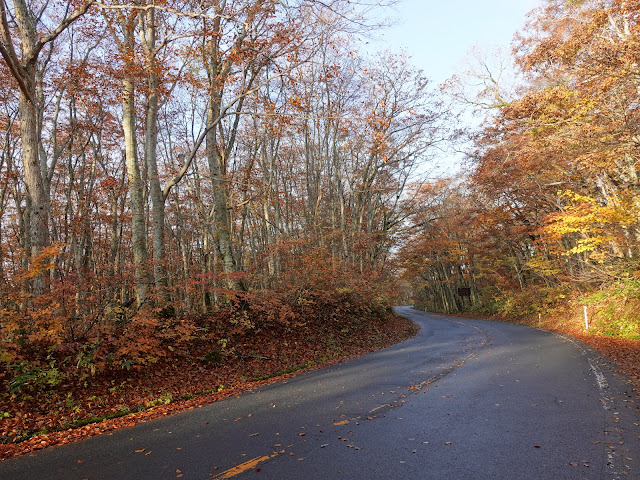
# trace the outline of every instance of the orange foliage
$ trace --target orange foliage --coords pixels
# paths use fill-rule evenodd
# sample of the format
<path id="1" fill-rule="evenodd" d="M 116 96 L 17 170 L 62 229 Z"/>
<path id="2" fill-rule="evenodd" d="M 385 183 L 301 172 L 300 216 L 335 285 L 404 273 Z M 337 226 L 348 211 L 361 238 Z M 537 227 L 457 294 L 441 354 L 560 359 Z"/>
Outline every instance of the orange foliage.
<path id="1" fill-rule="evenodd" d="M 477 138 L 470 176 L 443 186 L 442 181 L 423 189 L 417 199 L 425 216 L 414 215 L 415 232 L 404 252 L 407 267 L 419 293 L 416 298 L 432 308 L 456 311 L 465 308 L 514 314 L 535 314 L 552 311 L 572 298 L 589 299 L 589 293 L 636 291 L 640 250 L 640 185 L 637 147 L 640 136 L 637 79 L 637 59 L 640 52 L 640 3 L 615 0 L 608 2 L 576 2 L 552 1 L 535 13 L 528 27 L 518 36 L 516 52 L 519 66 L 529 83 L 520 89 L 520 95 L 508 105 L 503 105 Z M 640 323 L 638 316 L 624 314 L 624 322 L 607 317 L 607 304 L 596 311 L 604 333 L 632 335 Z M 464 305 L 455 288 L 463 285 L 471 288 L 471 304 Z"/>

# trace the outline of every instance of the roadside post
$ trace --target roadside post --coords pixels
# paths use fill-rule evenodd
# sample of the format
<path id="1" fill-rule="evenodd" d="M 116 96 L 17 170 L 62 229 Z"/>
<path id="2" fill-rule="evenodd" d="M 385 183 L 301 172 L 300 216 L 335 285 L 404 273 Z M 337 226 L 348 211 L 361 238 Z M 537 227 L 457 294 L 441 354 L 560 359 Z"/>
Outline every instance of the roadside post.
<path id="1" fill-rule="evenodd" d="M 589 325 L 588 314 L 587 306 L 585 304 L 584 309 L 584 313 L 585 329 L 587 330 L 589 329 Z"/>

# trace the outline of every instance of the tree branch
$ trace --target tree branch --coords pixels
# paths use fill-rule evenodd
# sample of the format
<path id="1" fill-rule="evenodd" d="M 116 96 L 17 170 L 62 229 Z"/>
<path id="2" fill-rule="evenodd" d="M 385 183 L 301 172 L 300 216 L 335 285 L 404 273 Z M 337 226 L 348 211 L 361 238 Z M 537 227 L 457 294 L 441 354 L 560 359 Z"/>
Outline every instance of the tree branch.
<path id="1" fill-rule="evenodd" d="M 218 14 L 211 14 L 196 12 L 185 12 L 168 7 L 153 4 L 143 5 L 135 5 L 131 4 L 127 5 L 109 5 L 96 1 L 91 2 L 101 8 L 107 10 L 120 10 L 133 9 L 143 11 L 147 11 L 153 9 L 163 11 L 188 18 L 209 19 L 223 18 L 232 21 L 236 18 L 229 16 L 225 16 Z"/>
<path id="2" fill-rule="evenodd" d="M 33 58 L 27 60 L 30 62 L 35 60 L 42 49 L 46 44 L 53 41 L 75 21 L 87 12 L 92 5 L 95 4 L 95 0 L 87 0 L 80 8 L 64 19 L 58 27 L 54 31 L 40 39 L 36 48 L 33 54 Z"/>

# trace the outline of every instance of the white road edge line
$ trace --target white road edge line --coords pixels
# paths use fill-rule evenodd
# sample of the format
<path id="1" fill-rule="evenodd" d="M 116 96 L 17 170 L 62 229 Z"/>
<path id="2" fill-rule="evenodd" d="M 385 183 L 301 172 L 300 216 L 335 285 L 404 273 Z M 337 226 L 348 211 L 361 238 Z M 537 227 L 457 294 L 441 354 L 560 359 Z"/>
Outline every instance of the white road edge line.
<path id="1" fill-rule="evenodd" d="M 591 370 L 595 375 L 597 384 L 600 391 L 603 408 L 607 411 L 612 411 L 612 400 L 604 393 L 609 389 L 609 385 L 602 371 L 594 359 L 589 356 L 589 352 L 572 338 L 556 332 L 553 332 L 553 334 L 570 342 L 576 347 L 587 360 Z M 615 471 L 615 455 L 612 449 L 607 450 L 608 461 L 607 465 L 611 474 L 613 479 L 618 480 L 621 478 Z"/>

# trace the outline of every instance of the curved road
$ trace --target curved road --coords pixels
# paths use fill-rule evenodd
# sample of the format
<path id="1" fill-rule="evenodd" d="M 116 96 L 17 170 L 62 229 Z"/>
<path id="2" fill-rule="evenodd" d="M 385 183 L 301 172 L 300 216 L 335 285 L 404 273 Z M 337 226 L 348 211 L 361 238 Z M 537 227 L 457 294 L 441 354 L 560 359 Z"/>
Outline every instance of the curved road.
<path id="1" fill-rule="evenodd" d="M 196 479 L 227 478 L 272 480 L 295 479 L 389 479 L 393 478 L 448 479 L 595 479 L 640 478 L 640 417 L 630 389 L 607 362 L 582 345 L 556 334 L 514 325 L 425 314 L 403 306 L 396 310 L 421 325 L 421 332 L 412 340 L 352 361 L 304 375 L 198 409 L 68 445 L 0 462 L 0 478 L 9 480 L 78 479 Z"/>

